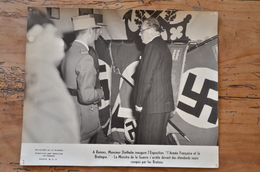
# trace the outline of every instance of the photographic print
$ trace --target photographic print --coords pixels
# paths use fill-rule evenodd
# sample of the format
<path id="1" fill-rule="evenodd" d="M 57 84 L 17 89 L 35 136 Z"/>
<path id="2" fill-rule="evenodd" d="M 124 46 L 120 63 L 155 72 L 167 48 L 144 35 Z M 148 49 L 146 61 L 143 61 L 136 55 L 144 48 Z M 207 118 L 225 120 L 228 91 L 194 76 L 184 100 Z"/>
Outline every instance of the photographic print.
<path id="1" fill-rule="evenodd" d="M 24 104 L 22 141 L 20 165 L 83 166 L 117 166 L 140 167 L 178 167 L 201 168 L 218 168 L 219 164 L 218 139 L 218 13 L 214 12 L 162 10 L 121 10 L 74 8 L 28 7 L 28 14 L 25 71 L 26 84 Z"/>

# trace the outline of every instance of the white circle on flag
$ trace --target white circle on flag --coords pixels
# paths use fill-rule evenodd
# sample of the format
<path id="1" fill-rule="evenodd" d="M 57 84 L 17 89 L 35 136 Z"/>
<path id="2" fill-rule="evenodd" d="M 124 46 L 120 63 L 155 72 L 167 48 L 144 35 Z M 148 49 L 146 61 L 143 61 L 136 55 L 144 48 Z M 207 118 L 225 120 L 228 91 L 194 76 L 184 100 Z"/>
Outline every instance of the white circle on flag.
<path id="1" fill-rule="evenodd" d="M 192 68 L 194 69 L 187 70 L 182 76 L 180 87 L 178 102 L 178 103 L 182 103 L 188 106 L 193 108 L 195 107 L 197 103 L 201 103 L 202 99 L 204 99 L 205 99 L 205 97 L 202 97 L 201 99 L 195 100 L 194 99 L 189 97 L 182 94 L 189 75 L 195 75 L 196 77 L 190 92 L 194 92 L 196 94 L 200 94 L 204 84 L 206 80 L 212 81 L 218 83 L 218 72 L 214 70 L 207 68 Z M 202 109 L 198 117 L 187 112 L 186 113 L 184 109 L 182 110 L 178 108 L 177 106 L 176 111 L 180 116 L 181 118 L 190 124 L 200 128 L 212 128 L 218 126 L 218 118 L 216 122 L 217 123 L 212 123 L 208 122 L 210 116 L 213 109 L 212 107 L 206 104 L 204 104 Z M 207 99 L 210 99 L 217 102 L 218 100 L 218 90 L 210 89 L 209 87 L 208 94 L 206 95 L 206 100 Z M 215 113 L 218 114 L 218 112 Z"/>

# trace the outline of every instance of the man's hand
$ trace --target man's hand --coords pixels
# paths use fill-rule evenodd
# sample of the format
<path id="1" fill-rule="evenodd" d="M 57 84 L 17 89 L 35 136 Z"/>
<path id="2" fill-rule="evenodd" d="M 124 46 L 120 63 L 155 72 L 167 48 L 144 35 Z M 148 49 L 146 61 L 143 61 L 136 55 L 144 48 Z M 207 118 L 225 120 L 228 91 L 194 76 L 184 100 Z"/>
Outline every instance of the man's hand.
<path id="1" fill-rule="evenodd" d="M 135 106 L 135 110 L 139 112 L 141 112 L 143 108 L 144 107 L 140 107 L 136 105 Z"/>
<path id="2" fill-rule="evenodd" d="M 104 92 L 102 87 L 97 89 L 96 90 L 100 98 L 95 102 L 93 103 L 95 104 L 100 103 L 98 102 L 102 100 L 100 99 L 104 99 Z"/>

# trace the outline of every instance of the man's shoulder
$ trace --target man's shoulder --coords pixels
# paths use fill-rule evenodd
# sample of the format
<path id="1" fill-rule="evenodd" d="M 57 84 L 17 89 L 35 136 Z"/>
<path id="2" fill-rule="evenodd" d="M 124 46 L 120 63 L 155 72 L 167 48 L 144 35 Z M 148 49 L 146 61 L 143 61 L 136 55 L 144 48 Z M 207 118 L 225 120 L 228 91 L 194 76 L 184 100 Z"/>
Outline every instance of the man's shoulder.
<path id="1" fill-rule="evenodd" d="M 155 37 L 148 45 L 147 43 L 147 47 L 146 45 L 147 49 L 150 49 L 150 51 L 159 51 L 163 48 L 162 47 L 168 46 L 167 45 L 163 39 L 159 36 L 157 37 Z"/>
<path id="2" fill-rule="evenodd" d="M 92 71 L 92 70 L 94 66 L 94 62 L 92 57 L 88 54 L 89 55 L 84 55 L 80 58 L 78 60 L 76 63 L 76 70 L 79 71 Z"/>
<path id="3" fill-rule="evenodd" d="M 153 47 L 163 44 L 165 44 L 165 42 L 162 38 L 161 36 L 158 36 L 154 38 L 148 45 L 155 46 Z"/>
<path id="4" fill-rule="evenodd" d="M 80 60 L 79 58 L 79 63 L 87 63 L 91 62 L 92 63 L 93 62 L 93 58 L 92 57 L 89 53 L 83 53 L 85 52 L 81 53 Z"/>
<path id="5" fill-rule="evenodd" d="M 83 47 L 85 46 L 80 46 L 80 43 L 76 43 L 78 42 L 75 43 L 74 42 L 66 53 L 66 56 L 73 56 L 76 57 L 74 56 L 82 57 L 80 56 L 85 56 L 89 55 L 89 53 L 87 49 L 88 48 Z"/>

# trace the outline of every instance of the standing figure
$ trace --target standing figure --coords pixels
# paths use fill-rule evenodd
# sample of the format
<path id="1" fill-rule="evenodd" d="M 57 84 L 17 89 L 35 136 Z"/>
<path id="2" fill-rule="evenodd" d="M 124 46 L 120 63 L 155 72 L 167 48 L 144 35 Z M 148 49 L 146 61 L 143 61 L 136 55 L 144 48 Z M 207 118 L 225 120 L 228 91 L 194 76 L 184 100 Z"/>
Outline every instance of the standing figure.
<path id="1" fill-rule="evenodd" d="M 173 95 L 171 81 L 171 77 L 172 63 L 171 54 L 165 42 L 161 37 L 160 32 L 160 26 L 159 21 L 153 18 L 149 18 L 142 23 L 141 29 L 139 35 L 141 36 L 142 42 L 146 45 L 137 69 L 136 74 L 137 79 L 135 83 L 134 91 L 135 107 L 136 111 L 141 112 L 141 114 L 138 125 L 138 137 L 137 144 L 166 144 L 166 127 L 170 114 L 174 109 Z"/>
<path id="2" fill-rule="evenodd" d="M 73 100 L 68 91 L 66 86 L 61 78 L 57 67 L 61 62 L 64 57 L 64 43 L 61 37 L 59 36 L 58 31 L 53 21 L 49 19 L 45 13 L 34 8 L 29 7 L 28 10 L 27 37 L 26 48 L 26 60 L 25 69 L 26 73 L 25 77 L 26 83 L 24 105 L 22 143 L 80 143 L 80 132 L 79 119 L 77 115 L 77 110 Z"/>
<path id="3" fill-rule="evenodd" d="M 91 17 L 82 15 L 82 16 L 73 17 L 73 25 L 76 36 L 76 38 L 72 45 L 68 51 L 61 65 L 61 70 L 63 79 L 66 84 L 68 89 L 76 104 L 78 111 L 78 115 L 80 119 L 80 127 L 81 143 L 95 143 L 97 135 L 101 128 L 100 124 L 99 115 L 98 104 L 104 95 L 102 88 L 101 89 L 99 78 L 98 79 L 99 69 L 98 60 L 96 56 L 90 54 L 90 46 L 93 46 L 94 42 L 96 38 L 96 29 L 99 29 L 99 26 L 95 24 L 95 19 Z"/>

